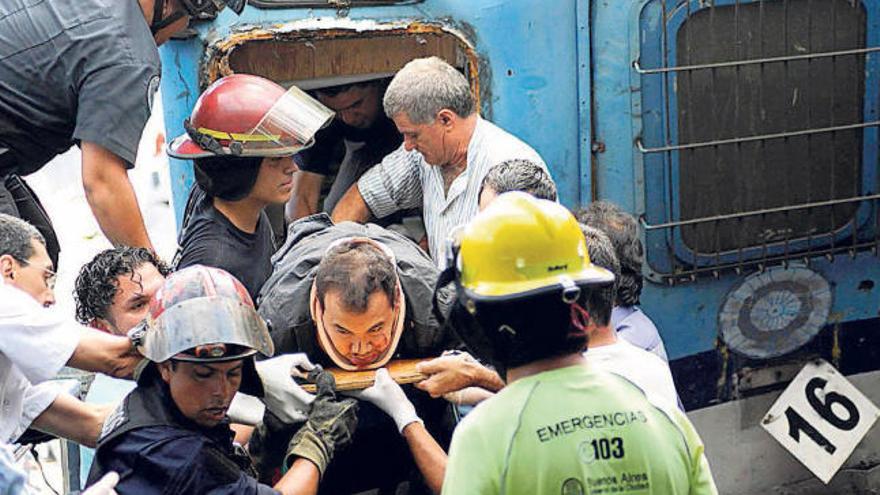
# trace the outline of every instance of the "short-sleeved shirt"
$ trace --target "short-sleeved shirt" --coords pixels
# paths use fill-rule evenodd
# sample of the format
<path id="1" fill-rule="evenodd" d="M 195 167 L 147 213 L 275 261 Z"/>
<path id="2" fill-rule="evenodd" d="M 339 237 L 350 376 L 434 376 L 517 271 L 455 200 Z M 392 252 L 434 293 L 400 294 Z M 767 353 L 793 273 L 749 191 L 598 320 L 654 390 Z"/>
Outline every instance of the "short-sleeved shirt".
<path id="1" fill-rule="evenodd" d="M 68 361 L 79 343 L 79 332 L 82 327 L 70 318 L 66 318 L 57 310 L 43 308 L 29 295 L 0 281 L 0 443 L 13 441 L 19 437 L 35 418 L 45 410 L 57 397 L 59 390 L 50 383 L 41 383 L 54 377 Z"/>
<path id="2" fill-rule="evenodd" d="M 634 345 L 658 356 L 664 361 L 668 361 L 668 357 L 658 330 L 650 318 L 636 306 L 615 306 L 612 311 L 610 323 L 620 337 Z"/>
<path id="3" fill-rule="evenodd" d="M 680 402 L 668 363 L 664 361 L 654 354 L 637 347 L 622 339 L 618 339 L 614 344 L 598 346 L 590 346 L 584 354 L 590 364 L 599 369 L 617 374 L 627 379 L 643 390 L 652 399 L 663 400 L 670 404 L 678 406 Z"/>
<path id="4" fill-rule="evenodd" d="M 400 210 L 422 206 L 430 253 L 435 263 L 442 268 L 446 265 L 444 247 L 452 229 L 467 222 L 477 214 L 480 188 L 484 177 L 492 167 L 510 159 L 526 159 L 536 163 L 546 170 L 546 166 L 538 153 L 525 143 L 488 121 L 478 117 L 473 134 L 468 145 L 466 168 L 451 184 L 447 193 L 440 167 L 429 165 L 419 151 L 408 151 L 402 146 L 364 174 L 358 182 L 359 192 L 374 216 L 381 218 Z"/>
<path id="5" fill-rule="evenodd" d="M 344 194 L 366 171 L 400 146 L 402 139 L 392 120 L 382 114 L 370 128 L 360 129 L 347 125 L 338 119 L 334 119 L 329 126 L 319 131 L 315 137 L 315 144 L 295 156 L 295 160 L 300 169 L 327 177 L 322 187 L 321 196 L 325 198 L 322 211 L 330 213 Z"/>
<path id="6" fill-rule="evenodd" d="M 9 148 L 12 153 L 0 161 L 0 175 L 11 173 L 26 175 L 39 169 L 56 155 L 82 140 L 97 143 L 123 159 L 130 166 L 134 164 L 139 141 L 150 112 L 150 108 L 160 75 L 160 61 L 156 45 L 138 2 L 109 0 L 0 0 L 0 148 Z"/>
<path id="7" fill-rule="evenodd" d="M 443 493 L 553 495 L 573 493 L 666 494 L 717 494 L 701 440 L 686 416 L 676 408 L 650 402 L 641 390 L 627 380 L 616 375 L 580 365 L 540 373 L 515 381 L 492 398 L 476 407 L 461 423 L 454 434 L 443 484 Z"/>
<path id="8" fill-rule="evenodd" d="M 181 231 L 179 242 L 181 251 L 177 269 L 198 264 L 224 269 L 238 279 L 247 289 L 252 299 L 256 301 L 261 288 L 272 273 L 271 257 L 275 250 L 274 237 L 270 222 L 264 210 L 261 214 L 254 233 L 249 233 L 241 230 L 213 206 L 213 200 L 196 186 L 191 192 L 195 206 L 191 215 Z"/>

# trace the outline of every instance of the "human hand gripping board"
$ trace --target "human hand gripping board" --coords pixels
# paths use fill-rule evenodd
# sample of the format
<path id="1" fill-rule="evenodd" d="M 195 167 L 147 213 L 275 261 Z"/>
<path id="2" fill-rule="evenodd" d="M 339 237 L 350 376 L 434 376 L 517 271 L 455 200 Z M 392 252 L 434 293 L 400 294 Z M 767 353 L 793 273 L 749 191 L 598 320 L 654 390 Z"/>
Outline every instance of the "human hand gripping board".
<path id="1" fill-rule="evenodd" d="M 337 391 L 348 391 L 361 390 L 372 386 L 375 380 L 376 370 L 368 370 L 348 371 L 335 367 L 326 369 L 335 377 Z M 385 366 L 394 381 L 400 384 L 409 384 L 419 382 L 429 377 L 417 371 L 415 366 L 421 362 L 430 360 L 430 357 L 420 359 L 409 359 L 393 360 Z M 312 383 L 301 383 L 301 387 L 306 391 L 312 393 L 316 393 L 316 386 Z"/>

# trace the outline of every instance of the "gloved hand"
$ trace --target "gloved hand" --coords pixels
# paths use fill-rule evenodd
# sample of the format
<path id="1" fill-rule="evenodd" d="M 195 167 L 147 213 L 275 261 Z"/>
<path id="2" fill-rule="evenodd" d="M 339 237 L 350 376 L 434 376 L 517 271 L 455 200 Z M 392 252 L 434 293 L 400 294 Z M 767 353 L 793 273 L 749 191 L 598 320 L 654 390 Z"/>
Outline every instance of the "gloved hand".
<path id="1" fill-rule="evenodd" d="M 115 488 L 119 480 L 119 475 L 115 472 L 111 471 L 104 476 L 97 482 L 80 494 L 83 495 L 118 495 L 114 488 Z"/>
<path id="2" fill-rule="evenodd" d="M 227 411 L 227 415 L 233 423 L 255 426 L 260 423 L 263 419 L 265 411 L 265 404 L 258 398 L 238 391 L 233 398 Z"/>
<path id="3" fill-rule="evenodd" d="M 265 393 L 263 401 L 267 408 L 282 421 L 288 423 L 298 423 L 306 420 L 310 404 L 315 400 L 315 396 L 305 391 L 293 380 L 292 375 L 299 368 L 309 371 L 315 368 L 306 355 L 302 353 L 282 355 L 255 363 L 256 370 L 262 381 Z"/>
<path id="4" fill-rule="evenodd" d="M 352 392 L 348 394 L 362 400 L 370 401 L 393 419 L 401 434 L 406 426 L 414 422 L 423 422 L 418 416 L 414 406 L 397 383 L 391 377 L 386 368 L 377 369 L 374 385 L 362 391 Z"/>
<path id="5" fill-rule="evenodd" d="M 314 463 L 322 476 L 333 457 L 334 452 L 350 444 L 357 422 L 357 402 L 353 399 L 337 399 L 335 390 L 336 386 L 334 376 L 317 365 L 308 375 L 310 381 L 317 385 L 317 394 L 305 424 L 294 436 L 289 445 L 285 460 L 285 466 L 290 467 L 296 457 L 302 457 Z"/>

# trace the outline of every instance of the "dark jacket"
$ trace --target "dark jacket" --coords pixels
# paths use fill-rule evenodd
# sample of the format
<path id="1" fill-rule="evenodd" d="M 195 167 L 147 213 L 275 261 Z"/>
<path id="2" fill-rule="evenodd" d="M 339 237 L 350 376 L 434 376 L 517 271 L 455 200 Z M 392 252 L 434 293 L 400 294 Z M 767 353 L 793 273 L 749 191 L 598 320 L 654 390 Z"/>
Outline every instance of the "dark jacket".
<path id="1" fill-rule="evenodd" d="M 311 358 L 323 364 L 330 364 L 329 359 L 319 347 L 309 307 L 309 295 L 317 268 L 328 246 L 338 239 L 357 236 L 373 239 L 389 247 L 396 257 L 401 284 L 407 303 L 406 325 L 394 358 L 435 357 L 445 350 L 461 346 L 456 337 L 438 324 L 431 310 L 432 295 L 439 272 L 429 256 L 408 238 L 374 224 L 362 225 L 346 221 L 335 226 L 327 214 L 321 213 L 298 220 L 290 225 L 286 242 L 272 258 L 273 272 L 262 288 L 258 300 L 260 315 L 269 322 L 277 354 L 296 352 L 304 352 Z M 441 305 L 448 305 L 454 295 L 450 290 L 441 297 Z"/>
<path id="2" fill-rule="evenodd" d="M 105 422 L 97 447 L 87 485 L 93 484 L 109 471 L 116 471 L 121 477 L 115 489 L 120 495 L 181 494 L 185 493 L 218 495 L 235 494 L 278 494 L 273 488 L 257 483 L 252 462 L 240 447 L 233 446 L 233 434 L 227 420 L 210 429 L 203 428 L 183 416 L 172 400 L 168 387 L 153 369 L 152 376 L 142 379 L 137 388 L 129 394 Z"/>
<path id="3" fill-rule="evenodd" d="M 393 358 L 437 357 L 445 350 L 460 347 L 458 340 L 438 324 L 431 311 L 431 298 L 439 272 L 428 256 L 409 239 L 373 224 L 362 225 L 349 222 L 334 225 L 328 215 L 322 213 L 298 220 L 290 226 L 286 243 L 273 258 L 273 273 L 262 289 L 259 300 L 259 313 L 270 322 L 276 353 L 305 352 L 314 363 L 333 364 L 319 347 L 309 309 L 309 296 L 316 269 L 328 246 L 337 239 L 355 236 L 367 237 L 383 243 L 394 252 L 407 305 L 406 327 Z M 361 401 L 358 413 L 358 425 L 350 446 L 335 456 L 321 482 L 321 494 L 355 493 L 374 488 L 394 488 L 400 481 L 413 480 L 409 493 L 427 493 L 407 446 L 392 420 L 370 403 Z M 289 439 L 300 425 L 285 425 L 267 412 L 263 425 L 256 430 L 249 446 L 263 480 L 270 483 L 276 476 Z M 448 403 L 441 399 L 434 399 L 411 386 L 404 386 L 404 391 L 415 406 L 426 427 L 443 446 L 448 446 L 454 424 Z M 444 304 L 452 300 L 450 293 L 442 298 Z"/>

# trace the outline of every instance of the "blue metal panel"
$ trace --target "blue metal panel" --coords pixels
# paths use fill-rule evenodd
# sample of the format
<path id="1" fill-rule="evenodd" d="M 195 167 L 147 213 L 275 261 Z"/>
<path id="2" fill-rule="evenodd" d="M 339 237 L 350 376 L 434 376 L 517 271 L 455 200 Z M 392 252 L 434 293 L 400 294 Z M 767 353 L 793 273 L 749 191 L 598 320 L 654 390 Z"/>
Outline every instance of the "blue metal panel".
<path id="1" fill-rule="evenodd" d="M 659 0 L 638 0 L 630 2 L 593 1 L 591 15 L 594 141 L 603 145 L 604 151 L 596 153 L 598 198 L 609 200 L 640 216 L 652 209 L 660 218 L 673 218 L 666 197 L 674 197 L 668 189 L 671 183 L 650 170 L 663 170 L 662 156 L 644 156 L 633 144 L 639 135 L 650 145 L 671 142 L 662 132 L 675 126 L 663 125 L 666 114 L 659 105 L 646 109 L 642 107 L 642 101 L 663 101 L 664 91 L 669 91 L 662 84 L 640 85 L 641 78 L 631 64 L 639 57 L 662 66 L 663 48 L 660 43 L 642 44 L 643 39 L 661 40 L 661 9 Z M 675 359 L 715 349 L 718 333 L 718 314 L 729 291 L 737 286 L 743 277 L 732 273 L 673 286 L 647 282 L 642 295 L 642 307 L 656 323 L 664 339 L 670 358 Z M 880 300 L 872 283 L 866 283 L 859 287 L 861 281 L 880 282 L 880 264 L 872 253 L 862 253 L 853 258 L 837 255 L 832 263 L 824 258 L 813 259 L 811 267 L 827 279 L 835 290 L 831 321 L 847 321 L 878 317 Z M 864 163 L 868 172 L 865 193 L 876 191 L 877 142 L 875 129 L 865 134 Z M 866 120 L 876 113 L 877 84 L 866 84 Z M 646 249 L 666 251 L 668 239 L 661 237 L 646 239 Z M 878 46 L 876 38 L 880 31 L 871 19 L 867 42 L 869 46 Z M 878 77 L 876 64 L 868 63 L 865 76 L 874 81 Z"/>
<path id="2" fill-rule="evenodd" d="M 731 273 L 717 279 L 703 279 L 693 283 L 674 286 L 646 284 L 642 297 L 642 308 L 655 322 L 663 337 L 670 359 L 676 359 L 716 348 L 718 315 L 729 291 L 736 287 L 742 278 Z M 840 256 L 831 261 L 821 258 L 812 262 L 810 268 L 823 276 L 833 288 L 833 304 L 829 322 L 840 322 L 876 318 L 880 313 L 880 283 L 880 264 L 872 253 L 862 253 L 853 258 Z M 873 281 L 868 284 L 859 285 L 863 281 Z"/>
<path id="3" fill-rule="evenodd" d="M 700 10 L 749 3 L 742 0 L 717 0 L 710 5 L 698 0 L 690 0 L 690 8 L 683 4 L 668 13 L 665 28 L 658 22 L 662 11 L 663 0 L 651 0 L 643 9 L 638 20 L 641 35 L 639 55 L 632 60 L 640 60 L 644 69 L 678 65 L 675 37 L 688 18 Z M 670 144 L 681 144 L 678 137 L 678 93 L 671 87 L 669 74 L 660 74 L 641 78 L 641 102 L 633 97 L 633 105 L 638 105 L 645 112 L 642 116 L 642 138 L 647 147 L 658 147 Z M 653 154 L 643 157 L 644 174 L 648 179 L 644 193 L 648 207 L 645 213 L 647 223 L 656 224 L 680 219 L 679 204 L 679 152 Z M 794 239 L 784 246 L 780 244 L 766 248 L 756 247 L 745 250 L 745 254 L 736 252 L 719 255 L 698 255 L 684 243 L 679 230 L 670 239 L 668 232 L 658 231 L 647 233 L 649 262 L 654 269 L 662 273 L 668 273 L 671 260 L 665 259 L 668 242 L 677 258 L 705 265 L 721 262 L 732 262 L 758 255 L 781 254 L 787 250 L 798 251 L 806 249 L 809 241 Z M 860 194 L 870 194 L 877 190 L 877 127 L 863 129 L 862 188 Z M 878 89 L 880 85 L 880 56 L 868 53 L 865 62 L 864 122 L 876 120 L 878 113 Z M 866 47 L 880 46 L 880 1 L 866 0 L 861 3 L 866 8 Z M 861 228 L 872 220 L 871 203 L 865 203 L 859 208 L 855 222 L 835 234 L 837 240 L 851 238 L 853 228 Z M 646 104 L 651 101 L 650 110 L 645 110 Z M 669 102 L 665 106 L 656 102 Z"/>
<path id="4" fill-rule="evenodd" d="M 537 0 L 483 1 L 455 0 L 429 0 L 417 5 L 353 8 L 346 14 L 349 19 L 381 22 L 415 20 L 442 24 L 464 33 L 475 47 L 481 62 L 481 85 L 489 88 L 489 101 L 482 101 L 484 115 L 530 144 L 543 156 L 559 186 L 561 199 L 568 204 L 573 204 L 583 197 L 582 185 L 581 152 L 585 145 L 579 141 L 581 128 L 589 132 L 588 96 L 578 106 L 578 90 L 585 82 L 578 79 L 578 48 L 587 49 L 590 45 L 584 36 L 578 45 L 578 19 L 574 0 L 548 2 Z M 332 9 L 260 9 L 249 5 L 240 17 L 226 10 L 212 23 L 198 25 L 200 39 L 221 39 L 229 35 L 233 29 L 247 25 L 269 25 L 301 19 L 335 18 L 339 11 Z M 197 93 L 195 84 L 196 62 L 203 62 L 199 39 L 184 43 L 172 42 L 162 59 L 179 59 L 186 69 L 179 69 L 186 77 L 163 77 L 163 91 L 170 95 Z M 170 137 L 180 130 L 180 123 L 195 102 L 172 97 L 165 110 Z M 172 165 L 175 187 L 175 204 L 179 206 L 186 184 L 185 165 L 175 161 Z M 586 33 L 582 18 L 581 34 Z"/>
<path id="5" fill-rule="evenodd" d="M 594 140 L 600 149 L 595 156 L 597 167 L 595 188 L 599 197 L 614 201 L 627 211 L 641 213 L 645 207 L 635 195 L 635 186 L 640 179 L 634 175 L 633 158 L 633 147 L 632 112 L 639 109 L 631 109 L 630 101 L 631 87 L 628 61 L 632 59 L 629 54 L 630 40 L 639 33 L 629 33 L 628 13 L 631 8 L 627 1 L 599 2 L 593 1 L 591 14 L 593 78 L 593 114 Z"/>
<path id="6" fill-rule="evenodd" d="M 200 92 L 198 82 L 198 64 L 202 56 L 203 51 L 201 42 L 196 39 L 170 41 L 160 48 L 162 67 L 161 92 L 164 111 L 166 139 L 170 142 L 174 137 L 184 133 L 183 121 L 188 118 Z M 179 228 L 188 193 L 193 181 L 193 169 L 190 161 L 169 158 L 170 179 L 175 217 Z"/>
<path id="7" fill-rule="evenodd" d="M 579 0 L 576 5 L 577 33 L 576 47 L 577 51 L 576 61 L 577 59 L 578 101 L 579 116 L 578 123 L 578 142 L 579 152 L 577 162 L 579 166 L 579 203 L 584 206 L 594 199 L 592 195 L 592 99 L 591 76 L 590 70 L 592 65 L 590 27 L 590 2 L 586 0 Z"/>

